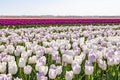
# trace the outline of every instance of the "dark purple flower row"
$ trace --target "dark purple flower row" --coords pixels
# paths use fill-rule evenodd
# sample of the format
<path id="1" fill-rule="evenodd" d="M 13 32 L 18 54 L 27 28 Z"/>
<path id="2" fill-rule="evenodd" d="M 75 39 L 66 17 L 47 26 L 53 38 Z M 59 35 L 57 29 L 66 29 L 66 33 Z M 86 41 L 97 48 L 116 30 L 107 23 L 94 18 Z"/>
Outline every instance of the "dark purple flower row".
<path id="1" fill-rule="evenodd" d="M 76 24 L 83 23 L 81 24 L 88 23 L 120 23 L 120 19 L 0 19 L 0 25 L 20 25 L 31 24 L 29 25 L 34 24 Z"/>

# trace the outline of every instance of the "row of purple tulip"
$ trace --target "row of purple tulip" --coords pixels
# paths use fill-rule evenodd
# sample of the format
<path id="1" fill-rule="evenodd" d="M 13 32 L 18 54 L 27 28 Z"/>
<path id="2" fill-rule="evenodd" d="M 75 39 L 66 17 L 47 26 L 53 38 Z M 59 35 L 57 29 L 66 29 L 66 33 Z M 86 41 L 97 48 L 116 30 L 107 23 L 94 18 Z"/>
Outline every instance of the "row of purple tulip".
<path id="1" fill-rule="evenodd" d="M 120 19 L 0 19 L 0 25 L 27 25 L 25 24 L 29 25 L 33 24 L 31 25 L 36 24 L 79 24 L 83 23 L 81 24 L 88 23 L 120 23 Z"/>

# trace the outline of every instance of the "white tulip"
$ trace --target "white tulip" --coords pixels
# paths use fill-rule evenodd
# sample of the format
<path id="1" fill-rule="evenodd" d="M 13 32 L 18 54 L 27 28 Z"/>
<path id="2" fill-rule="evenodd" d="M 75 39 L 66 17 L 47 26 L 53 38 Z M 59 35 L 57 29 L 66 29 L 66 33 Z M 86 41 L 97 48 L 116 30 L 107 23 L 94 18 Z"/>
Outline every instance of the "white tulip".
<path id="1" fill-rule="evenodd" d="M 74 61 L 78 62 L 81 66 L 82 63 L 82 57 L 80 56 L 75 56 Z"/>
<path id="2" fill-rule="evenodd" d="M 10 61 L 12 62 L 8 62 L 8 72 L 11 74 L 16 74 L 18 70 L 17 65 L 15 61 Z"/>
<path id="3" fill-rule="evenodd" d="M 19 61 L 18 65 L 21 69 L 22 68 L 26 65 L 26 60 L 24 58 L 20 58 Z"/>
<path id="4" fill-rule="evenodd" d="M 15 50 L 14 52 L 15 56 L 20 56 L 21 53 L 19 52 L 21 51 Z"/>
<path id="5" fill-rule="evenodd" d="M 45 48 L 45 53 L 47 54 L 51 54 L 55 51 L 51 48 Z"/>
<path id="6" fill-rule="evenodd" d="M 49 43 L 45 41 L 43 41 L 43 45 L 44 47 L 49 46 L 50 43 Z"/>
<path id="7" fill-rule="evenodd" d="M 39 71 L 40 66 L 43 66 L 43 64 L 39 62 L 37 62 L 35 66 L 36 71 Z"/>
<path id="8" fill-rule="evenodd" d="M 21 53 L 21 58 L 24 58 L 26 61 L 28 59 L 28 55 L 26 51 L 25 51 Z"/>
<path id="9" fill-rule="evenodd" d="M 16 46 L 16 50 L 17 50 L 21 53 L 25 51 L 25 47 L 23 46 Z"/>
<path id="10" fill-rule="evenodd" d="M 15 61 L 15 57 L 13 56 L 7 55 L 7 59 L 8 63 L 10 61 Z"/>
<path id="11" fill-rule="evenodd" d="M 62 73 L 62 66 L 57 66 L 56 71 L 58 76 L 59 75 Z"/>
<path id="12" fill-rule="evenodd" d="M 73 78 L 73 71 L 66 71 L 65 79 L 68 80 L 72 80 Z"/>
<path id="13" fill-rule="evenodd" d="M 6 62 L 2 62 L 2 64 L 0 61 L 0 73 L 5 73 L 6 71 L 6 65 L 7 63 Z"/>
<path id="14" fill-rule="evenodd" d="M 44 56 L 41 57 L 35 62 L 42 63 L 42 65 L 46 65 L 46 57 Z"/>
<path id="15" fill-rule="evenodd" d="M 32 45 L 32 43 L 30 42 L 26 42 L 25 44 L 27 49 L 30 50 Z"/>
<path id="16" fill-rule="evenodd" d="M 46 75 L 48 71 L 48 66 L 40 66 L 38 71 L 44 73 L 44 75 Z"/>
<path id="17" fill-rule="evenodd" d="M 112 66 L 113 64 L 114 66 L 114 59 L 112 58 L 107 58 L 107 64 Z"/>
<path id="18" fill-rule="evenodd" d="M 120 63 L 120 57 L 116 56 L 114 56 L 114 64 L 117 65 Z"/>
<path id="19" fill-rule="evenodd" d="M 62 58 L 63 62 L 65 62 L 71 64 L 73 61 L 73 56 L 65 54 L 63 54 Z"/>
<path id="20" fill-rule="evenodd" d="M 84 45 L 85 37 L 80 38 L 80 42 L 79 40 L 80 46 Z"/>
<path id="21" fill-rule="evenodd" d="M 13 54 L 13 53 L 15 49 L 13 45 L 8 45 L 7 47 L 7 51 L 9 54 Z"/>
<path id="22" fill-rule="evenodd" d="M 22 80 L 22 78 L 17 78 L 19 77 L 15 78 L 13 79 L 15 80 Z"/>
<path id="23" fill-rule="evenodd" d="M 0 52 L 4 51 L 5 47 L 4 45 L 0 45 Z"/>
<path id="24" fill-rule="evenodd" d="M 24 74 L 31 74 L 32 70 L 32 67 L 29 65 L 28 65 L 24 67 Z"/>
<path id="25" fill-rule="evenodd" d="M 32 50 L 27 50 L 27 55 L 30 56 L 32 55 Z"/>
<path id="26" fill-rule="evenodd" d="M 36 56 L 31 56 L 33 57 L 29 57 L 28 62 L 29 64 L 33 64 L 36 63 Z"/>
<path id="27" fill-rule="evenodd" d="M 106 62 L 100 59 L 98 61 L 98 65 L 102 70 L 106 70 L 107 68 Z"/>
<path id="28" fill-rule="evenodd" d="M 49 69 L 49 78 L 51 79 L 55 79 L 57 75 L 56 70 L 54 69 Z"/>
<path id="29" fill-rule="evenodd" d="M 79 62 L 73 61 L 72 65 L 72 69 L 74 74 L 79 74 L 81 70 L 81 66 L 77 63 Z"/>
<path id="30" fill-rule="evenodd" d="M 85 66 L 85 74 L 87 75 L 91 75 L 93 73 L 94 69 L 94 67 L 92 66 Z"/>

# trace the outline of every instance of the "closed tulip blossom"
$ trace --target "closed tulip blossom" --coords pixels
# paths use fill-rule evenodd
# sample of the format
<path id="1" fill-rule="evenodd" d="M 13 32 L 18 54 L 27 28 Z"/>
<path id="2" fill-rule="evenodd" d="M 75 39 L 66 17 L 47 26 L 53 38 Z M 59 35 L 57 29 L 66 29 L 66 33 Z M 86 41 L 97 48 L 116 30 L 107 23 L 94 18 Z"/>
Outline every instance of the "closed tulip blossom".
<path id="1" fill-rule="evenodd" d="M 26 61 L 28 59 L 28 55 L 26 51 L 25 51 L 21 53 L 21 58 L 24 58 Z"/>
<path id="2" fill-rule="evenodd" d="M 27 55 L 30 56 L 32 55 L 32 50 L 27 50 Z"/>
<path id="3" fill-rule="evenodd" d="M 72 69 L 74 74 L 79 74 L 81 70 L 81 66 L 77 63 L 79 62 L 73 61 L 72 65 Z"/>
<path id="4" fill-rule="evenodd" d="M 90 75 L 93 74 L 94 68 L 93 66 L 85 66 L 85 73 L 86 75 Z"/>
<path id="5" fill-rule="evenodd" d="M 53 53 L 52 56 L 52 60 L 56 60 L 57 56 L 58 58 L 58 53 Z"/>
<path id="6" fill-rule="evenodd" d="M 111 66 L 114 65 L 114 59 L 112 58 L 107 58 L 107 64 Z"/>
<path id="7" fill-rule="evenodd" d="M 55 69 L 49 69 L 49 74 L 48 72 L 49 76 L 50 79 L 55 79 L 57 75 L 57 73 Z"/>
<path id="8" fill-rule="evenodd" d="M 118 56 L 114 56 L 114 64 L 116 65 L 120 64 L 120 57 Z"/>
<path id="9" fill-rule="evenodd" d="M 85 64 L 85 74 L 87 75 L 91 75 L 93 72 L 94 71 L 94 67 L 92 66 L 92 62 L 88 60 L 87 60 Z"/>
<path id="10" fill-rule="evenodd" d="M 19 52 L 21 51 L 15 50 L 14 52 L 15 56 L 20 56 L 21 53 Z"/>
<path id="11" fill-rule="evenodd" d="M 18 69 L 17 65 L 15 61 L 12 61 L 8 63 L 8 72 L 11 74 L 16 74 L 18 70 Z"/>
<path id="12" fill-rule="evenodd" d="M 45 75 L 44 74 L 43 72 L 39 72 L 38 74 L 37 72 L 37 80 L 41 80 L 41 77 Z"/>
<path id="13" fill-rule="evenodd" d="M 100 59 L 99 61 L 98 59 L 98 65 L 102 70 L 106 70 L 107 69 L 107 65 L 106 62 Z"/>
<path id="14" fill-rule="evenodd" d="M 15 78 L 13 79 L 15 80 L 22 80 L 22 79 L 17 77 Z"/>
<path id="15" fill-rule="evenodd" d="M 24 74 L 28 74 L 26 75 L 31 74 L 32 68 L 30 65 L 28 65 L 24 67 Z"/>
<path id="16" fill-rule="evenodd" d="M 65 78 L 67 80 L 72 80 L 73 78 L 73 71 L 66 71 Z"/>
<path id="17" fill-rule="evenodd" d="M 0 80 L 12 80 L 12 75 L 10 74 L 0 74 Z"/>
<path id="18" fill-rule="evenodd" d="M 6 67 L 7 63 L 6 62 L 2 62 L 2 64 L 0 61 L 0 73 L 5 73 L 6 71 Z"/>
<path id="19" fill-rule="evenodd" d="M 42 64 L 43 65 L 47 64 L 46 63 L 46 58 L 47 57 L 43 56 L 39 58 L 38 57 L 37 62 L 38 62 Z"/>
<path id="20" fill-rule="evenodd" d="M 5 47 L 4 45 L 0 45 L 0 52 L 4 51 Z"/>
<path id="21" fill-rule="evenodd" d="M 8 45 L 7 47 L 7 51 L 9 54 L 13 54 L 13 53 L 15 49 L 13 45 Z"/>
<path id="22" fill-rule="evenodd" d="M 39 62 L 37 62 L 35 66 L 36 71 L 39 71 L 40 66 L 43 66 L 43 64 Z"/>
<path id="23" fill-rule="evenodd" d="M 54 64 L 51 64 L 50 67 L 50 69 L 56 69 L 58 67 Z"/>
<path id="24" fill-rule="evenodd" d="M 70 64 L 73 62 L 73 56 L 65 54 L 63 54 L 62 59 L 62 61 L 67 63 Z"/>
<path id="25" fill-rule="evenodd" d="M 60 75 L 62 72 L 62 66 L 57 66 L 56 69 L 57 75 Z"/>
<path id="26" fill-rule="evenodd" d="M 39 70 L 37 71 L 44 73 L 44 75 L 46 75 L 48 71 L 48 66 L 41 66 L 43 65 L 39 66 Z"/>
<path id="27" fill-rule="evenodd" d="M 56 59 L 56 63 L 61 63 L 61 57 L 57 57 Z"/>
<path id="28" fill-rule="evenodd" d="M 36 56 L 31 56 L 33 57 L 29 57 L 28 62 L 30 64 L 35 64 L 36 62 Z"/>
<path id="29" fill-rule="evenodd" d="M 21 68 L 25 67 L 26 63 L 26 60 L 24 58 L 20 58 L 19 61 L 18 66 Z"/>
<path id="30" fill-rule="evenodd" d="M 90 53 L 89 55 L 88 53 L 88 59 L 93 62 L 96 62 L 96 55 L 94 53 Z"/>
<path id="31" fill-rule="evenodd" d="M 81 65 L 83 60 L 81 56 L 75 56 L 74 59 L 74 61 L 79 62 L 77 63 Z"/>
<path id="32" fill-rule="evenodd" d="M 44 76 L 45 75 L 41 72 L 37 73 L 37 80 L 48 80 L 48 78 Z"/>
<path id="33" fill-rule="evenodd" d="M 7 59 L 8 63 L 10 61 L 15 61 L 15 57 L 13 56 L 7 55 Z"/>

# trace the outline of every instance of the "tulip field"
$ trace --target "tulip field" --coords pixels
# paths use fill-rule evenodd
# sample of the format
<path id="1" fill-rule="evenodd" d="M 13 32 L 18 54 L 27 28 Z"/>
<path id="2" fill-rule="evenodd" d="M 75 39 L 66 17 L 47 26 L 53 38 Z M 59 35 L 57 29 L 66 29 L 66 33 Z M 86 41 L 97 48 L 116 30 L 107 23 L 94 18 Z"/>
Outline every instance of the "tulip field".
<path id="1" fill-rule="evenodd" d="M 0 27 L 4 27 L 0 29 L 0 80 L 120 80 L 120 25 L 111 25 L 99 26 L 95 25 L 77 26 L 78 25 L 72 26 L 62 26 L 64 25 L 58 26 L 40 27 L 18 28 L 13 28 L 5 27 L 7 23 L 6 22 L 5 26 L 1 25 Z M 13 24 L 15 26 L 13 27 L 17 26 Z"/>

